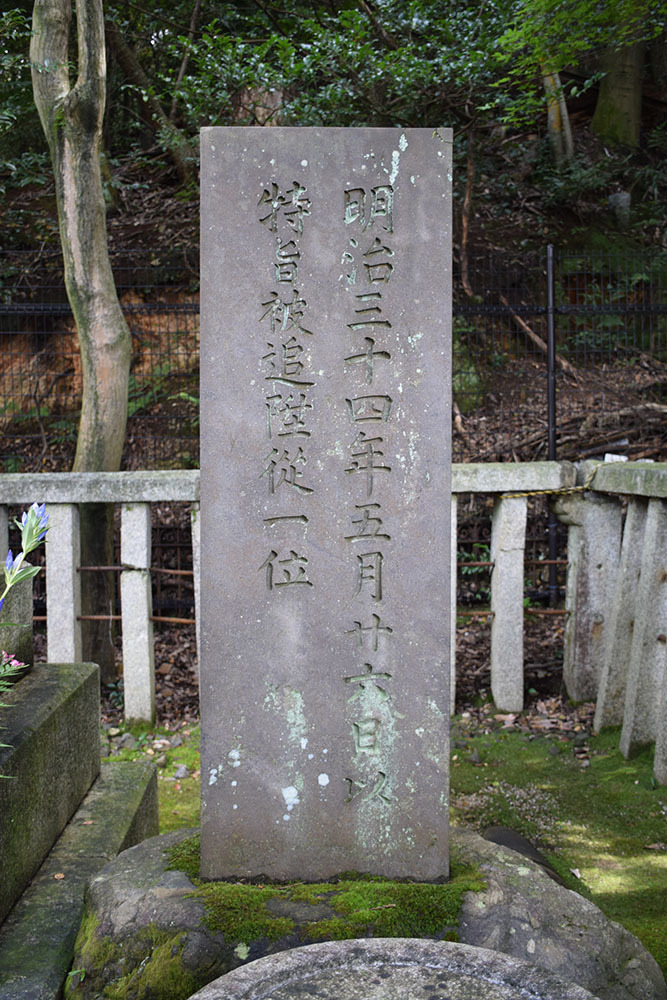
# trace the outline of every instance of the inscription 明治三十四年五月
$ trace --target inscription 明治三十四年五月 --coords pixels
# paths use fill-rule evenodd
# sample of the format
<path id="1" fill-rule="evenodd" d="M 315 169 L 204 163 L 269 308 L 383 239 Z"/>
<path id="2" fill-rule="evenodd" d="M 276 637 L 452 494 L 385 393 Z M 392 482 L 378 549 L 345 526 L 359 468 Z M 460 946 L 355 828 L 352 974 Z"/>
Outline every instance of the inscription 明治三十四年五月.
<path id="1" fill-rule="evenodd" d="M 386 572 L 384 545 L 392 541 L 382 516 L 380 474 L 391 477 L 392 469 L 385 456 L 392 433 L 391 421 L 392 397 L 389 392 L 392 367 L 377 365 L 391 361 L 392 353 L 380 339 L 394 329 L 391 320 L 384 312 L 383 294 L 377 287 L 389 284 L 397 265 L 394 248 L 385 241 L 384 233 L 393 233 L 395 193 L 391 185 L 381 185 L 367 190 L 361 187 L 345 190 L 343 197 L 343 223 L 347 229 L 347 246 L 341 256 L 347 285 L 354 288 L 353 312 L 345 326 L 354 335 L 362 334 L 362 341 L 342 358 L 345 370 L 361 364 L 366 384 L 380 384 L 382 391 L 369 395 L 346 396 L 345 401 L 352 424 L 372 423 L 384 425 L 382 433 L 359 430 L 349 445 L 349 460 L 343 471 L 352 480 L 360 476 L 365 486 L 366 503 L 355 503 L 351 520 L 357 532 L 345 536 L 345 540 L 354 544 L 372 539 L 378 548 L 355 555 L 355 583 L 353 596 L 361 601 L 368 596 L 376 605 L 383 601 L 383 576 Z M 381 755 L 391 719 L 391 706 L 387 691 L 375 682 L 367 687 L 367 677 L 391 677 L 387 672 L 376 672 L 372 664 L 365 662 L 366 675 L 344 677 L 346 683 L 357 681 L 358 689 L 348 700 L 357 774 L 344 779 L 348 787 L 347 803 L 376 799 L 388 806 L 392 800 L 390 776 L 385 770 L 372 774 L 373 764 L 364 767 L 364 757 Z M 368 631 L 372 649 L 377 653 L 380 637 L 397 639 L 390 625 L 380 625 L 380 615 L 372 613 L 372 625 L 362 625 L 360 618 L 345 633 L 356 637 L 359 647 Z M 374 711 L 373 697 L 379 692 L 383 695 L 383 713 Z M 361 235 L 349 235 L 357 228 Z M 375 231 L 382 229 L 382 239 Z"/>

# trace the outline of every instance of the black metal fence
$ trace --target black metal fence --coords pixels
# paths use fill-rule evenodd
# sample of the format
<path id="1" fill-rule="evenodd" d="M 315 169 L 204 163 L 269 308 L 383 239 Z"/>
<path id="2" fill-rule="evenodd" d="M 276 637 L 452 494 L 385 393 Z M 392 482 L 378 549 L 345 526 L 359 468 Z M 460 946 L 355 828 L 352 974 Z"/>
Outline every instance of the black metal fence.
<path id="1" fill-rule="evenodd" d="M 553 254 L 553 272 L 549 274 L 547 247 L 543 255 L 512 259 L 509 254 L 469 258 L 467 289 L 458 274 L 454 305 L 454 393 L 461 419 L 455 421 L 454 456 L 466 461 L 527 461 L 548 458 L 549 428 L 548 382 L 549 320 L 553 319 L 553 353 L 556 396 L 554 438 L 556 457 L 575 460 L 614 451 L 633 459 L 664 456 L 667 431 L 667 254 Z M 548 309 L 551 286 L 553 309 Z"/>
<path id="2" fill-rule="evenodd" d="M 579 459 L 613 450 L 634 458 L 662 458 L 667 436 L 667 254 L 557 254 L 553 255 L 552 298 L 555 417 L 552 434 L 558 458 Z M 528 461 L 549 457 L 548 379 L 549 275 L 545 254 L 514 257 L 509 252 L 469 256 L 465 281 L 460 261 L 455 262 L 453 317 L 454 461 Z M 0 471 L 66 470 L 73 459 L 81 391 L 81 370 L 75 329 L 65 292 L 60 252 L 0 253 Z M 120 300 L 132 333 L 134 352 L 131 374 L 128 433 L 124 457 L 124 468 L 196 466 L 198 462 L 199 280 L 196 250 L 113 252 L 112 262 Z"/>
<path id="3" fill-rule="evenodd" d="M 454 461 L 530 461 L 554 457 L 576 460 L 615 451 L 631 458 L 665 459 L 667 425 L 667 254 L 552 254 L 553 268 L 549 268 L 547 247 L 541 255 L 489 253 L 455 261 L 453 315 Z M 65 291 L 60 252 L 0 253 L 0 472 L 68 470 L 74 455 L 81 390 L 81 370 L 76 334 Z M 123 463 L 125 469 L 198 466 L 199 282 L 197 250 L 114 252 L 112 260 L 119 296 L 133 339 L 128 431 Z M 459 605 L 471 616 L 458 639 L 473 635 L 476 654 L 488 639 L 483 626 L 489 586 L 489 498 L 468 497 L 459 502 Z M 193 617 L 188 512 L 173 504 L 157 513 L 154 526 L 155 608 L 158 616 Z M 530 500 L 526 561 L 526 600 L 534 605 L 562 595 L 565 562 L 564 537 L 548 548 L 548 510 L 544 497 Z M 535 669 L 545 670 L 544 640 L 535 645 Z M 561 560 L 555 575 L 548 565 L 553 558 Z M 549 368 L 553 393 L 549 399 Z"/>

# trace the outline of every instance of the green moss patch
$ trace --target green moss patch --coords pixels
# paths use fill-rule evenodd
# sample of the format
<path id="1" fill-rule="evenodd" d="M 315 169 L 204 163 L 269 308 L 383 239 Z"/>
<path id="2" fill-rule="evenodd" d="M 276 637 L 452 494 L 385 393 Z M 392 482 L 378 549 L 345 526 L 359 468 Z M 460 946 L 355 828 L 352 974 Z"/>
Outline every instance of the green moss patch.
<path id="1" fill-rule="evenodd" d="M 118 944 L 98 934 L 98 920 L 93 914 L 85 912 L 76 943 L 77 967 L 67 978 L 65 993 L 66 998 L 84 997 L 99 1000 L 151 1000 L 156 997 L 166 1000 L 180 1000 L 191 995 L 207 983 L 208 979 L 206 972 L 195 973 L 183 966 L 181 959 L 186 937 L 183 932 L 170 933 L 162 931 L 151 925 L 138 931 L 129 941 Z M 111 973 L 127 968 L 127 974 L 112 975 L 112 982 L 108 981 Z"/>
<path id="2" fill-rule="evenodd" d="M 477 870 L 465 864 L 453 864 L 450 881 L 440 884 L 401 882 L 349 873 L 332 882 L 282 885 L 257 885 L 224 882 L 202 883 L 199 878 L 199 836 L 181 842 L 170 851 L 169 867 L 185 871 L 197 886 L 196 896 L 206 907 L 205 925 L 215 933 L 223 933 L 229 943 L 245 943 L 262 938 L 276 940 L 295 933 L 302 942 L 324 939 L 344 939 L 369 936 L 384 937 L 433 937 L 455 939 L 459 913 L 465 892 L 484 889 L 484 881 Z M 300 904 L 298 924 L 293 918 L 266 906 L 277 899 L 289 911 L 289 904 Z M 313 907 L 313 920 L 308 919 L 308 906 Z M 321 914 L 323 908 L 332 914 L 323 918 Z"/>

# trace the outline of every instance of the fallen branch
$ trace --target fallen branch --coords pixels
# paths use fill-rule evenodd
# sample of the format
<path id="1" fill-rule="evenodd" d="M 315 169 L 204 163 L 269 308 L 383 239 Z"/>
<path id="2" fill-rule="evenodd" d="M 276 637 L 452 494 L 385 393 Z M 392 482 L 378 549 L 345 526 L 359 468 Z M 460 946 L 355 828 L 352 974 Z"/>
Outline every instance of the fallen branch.
<path id="1" fill-rule="evenodd" d="M 532 330 L 524 320 L 513 311 L 509 303 L 504 295 L 500 295 L 500 300 L 509 310 L 514 321 L 519 327 L 539 349 L 545 354 L 549 351 L 546 342 L 537 334 Z M 558 354 L 556 354 L 556 361 L 559 366 L 572 377 L 577 381 L 579 378 L 579 374 L 572 364 L 567 361 Z"/>

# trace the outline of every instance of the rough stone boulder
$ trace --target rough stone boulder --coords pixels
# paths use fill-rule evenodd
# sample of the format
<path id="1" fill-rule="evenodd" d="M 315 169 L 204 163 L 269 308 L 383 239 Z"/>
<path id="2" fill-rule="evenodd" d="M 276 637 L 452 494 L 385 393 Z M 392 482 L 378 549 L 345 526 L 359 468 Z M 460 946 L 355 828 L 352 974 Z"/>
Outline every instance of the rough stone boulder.
<path id="1" fill-rule="evenodd" d="M 460 871 L 471 865 L 481 872 L 486 886 L 473 874 L 459 881 L 458 896 L 451 885 L 418 887 L 403 883 L 381 883 L 384 902 L 363 900 L 363 886 L 358 899 L 345 903 L 341 883 L 330 886 L 303 886 L 287 891 L 274 886 L 259 890 L 251 886 L 227 887 L 224 904 L 217 900 L 215 884 L 196 885 L 183 870 L 168 870 L 174 847 L 183 851 L 194 831 L 181 831 L 148 840 L 120 855 L 91 880 L 87 891 L 86 912 L 78 940 L 67 996 L 88 1000 L 183 1000 L 209 982 L 249 961 L 315 941 L 349 937 L 422 937 L 454 939 L 526 959 L 589 991 L 602 1000 L 667 1000 L 667 987 L 655 960 L 632 935 L 581 896 L 555 884 L 536 863 L 462 828 L 452 830 L 451 854 Z M 398 915 L 397 899 L 410 891 L 424 891 L 417 923 L 398 925 L 388 934 L 386 920 Z M 449 911 L 440 898 L 450 894 Z"/>
<path id="2" fill-rule="evenodd" d="M 666 1000 L 667 986 L 658 964 L 637 938 L 619 924 L 611 921 L 594 904 L 577 893 L 556 884 L 536 862 L 507 848 L 481 838 L 471 830 L 459 827 L 453 831 L 453 846 L 459 857 L 480 866 L 488 886 L 482 893 L 470 893 L 465 897 L 459 923 L 459 941 L 529 960 L 585 988 L 602 1000 Z"/>

